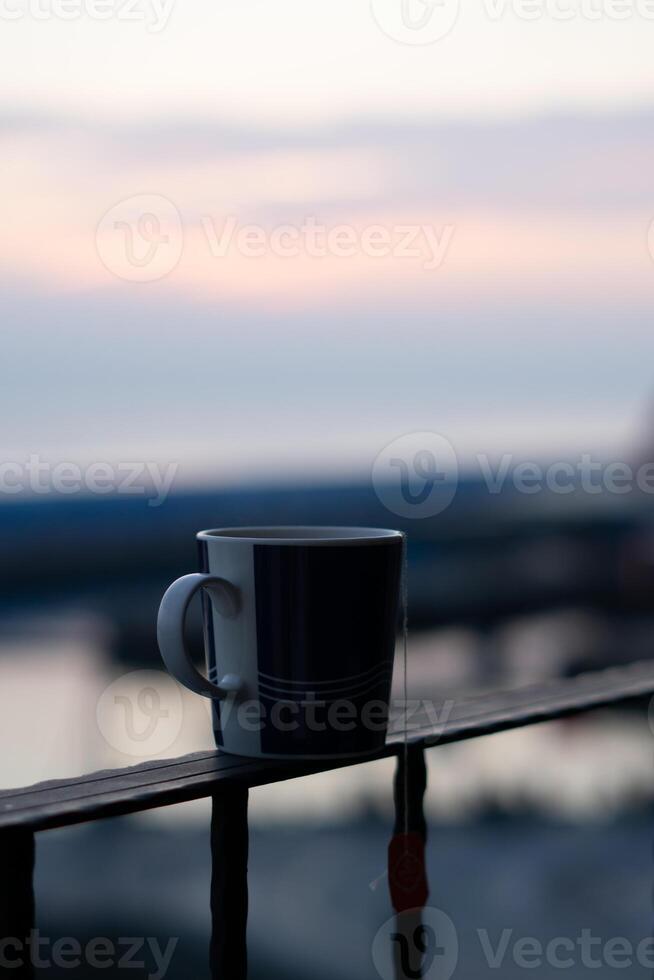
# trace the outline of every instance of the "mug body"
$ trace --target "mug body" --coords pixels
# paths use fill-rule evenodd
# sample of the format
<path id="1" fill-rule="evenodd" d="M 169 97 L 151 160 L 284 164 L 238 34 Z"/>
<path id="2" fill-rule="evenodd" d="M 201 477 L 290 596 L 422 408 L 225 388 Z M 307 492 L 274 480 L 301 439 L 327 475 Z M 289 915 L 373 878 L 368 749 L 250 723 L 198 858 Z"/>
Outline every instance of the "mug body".
<path id="1" fill-rule="evenodd" d="M 224 674 L 237 676 L 242 683 L 238 691 L 211 703 L 216 744 L 228 752 L 251 757 L 316 758 L 363 755 L 382 748 L 386 738 L 402 569 L 403 537 L 400 532 L 380 529 L 312 527 L 232 528 L 199 532 L 200 570 L 228 581 L 237 589 L 238 603 L 227 615 L 209 589 L 202 592 L 206 658 L 209 679 L 216 684 Z"/>

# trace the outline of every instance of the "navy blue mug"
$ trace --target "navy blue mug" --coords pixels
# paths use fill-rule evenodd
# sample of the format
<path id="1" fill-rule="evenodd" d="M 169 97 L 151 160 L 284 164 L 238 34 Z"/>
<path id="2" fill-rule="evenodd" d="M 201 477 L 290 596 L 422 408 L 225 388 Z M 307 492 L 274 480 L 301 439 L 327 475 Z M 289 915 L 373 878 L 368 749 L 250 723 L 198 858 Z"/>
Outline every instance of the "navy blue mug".
<path id="1" fill-rule="evenodd" d="M 386 737 L 396 635 L 404 539 L 400 531 L 380 529 L 329 527 L 252 527 L 202 531 L 197 535 L 201 572 L 183 576 L 171 585 L 160 602 L 158 637 L 162 657 L 170 673 L 192 691 L 212 699 L 215 742 L 227 752 L 250 757 L 293 758 L 318 758 L 369 754 L 382 747 Z M 207 677 L 194 667 L 184 637 L 184 618 L 191 598 L 202 590 Z"/>

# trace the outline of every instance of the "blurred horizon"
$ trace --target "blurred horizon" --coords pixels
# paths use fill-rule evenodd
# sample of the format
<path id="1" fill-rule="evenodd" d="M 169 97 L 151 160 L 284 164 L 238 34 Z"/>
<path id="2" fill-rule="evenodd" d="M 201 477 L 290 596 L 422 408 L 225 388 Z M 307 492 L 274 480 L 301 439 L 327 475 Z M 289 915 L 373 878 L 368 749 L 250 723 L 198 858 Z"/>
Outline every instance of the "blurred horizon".
<path id="1" fill-rule="evenodd" d="M 574 0 L 521 7 L 521 0 L 404 4 L 383 0 L 310 9 L 298 0 L 198 5 L 138 0 L 129 17 L 119 0 L 99 14 L 84 0 L 62 14 L 47 0 L 37 8 L 19 0 L 0 15 L 0 135 L 5 203 L 0 244 L 4 371 L 0 408 L 13 424 L 4 431 L 5 460 L 21 461 L 31 454 L 74 463 L 136 459 L 178 463 L 184 485 L 354 477 L 368 473 L 379 451 L 406 432 L 438 431 L 453 444 L 463 464 L 478 454 L 564 457 L 589 452 L 616 458 L 650 449 L 654 399 L 650 313 L 654 291 L 654 201 L 650 176 L 654 155 L 654 73 L 646 2 L 614 8 L 608 0 Z"/>
<path id="2" fill-rule="evenodd" d="M 451 441 L 464 461 L 478 453 L 516 452 L 538 457 L 585 452 L 624 454 L 650 444 L 653 342 L 649 319 L 654 273 L 647 232 L 654 213 L 647 163 L 654 159 L 654 107 L 645 111 L 535 115 L 529 120 L 425 121 L 395 119 L 270 126 L 197 119 L 85 121 L 61 114 L 22 115 L 19 109 L 0 117 L 5 179 L 11 187 L 0 248 L 5 374 L 0 405 L 15 421 L 5 435 L 6 459 L 20 459 L 32 453 L 69 461 L 142 459 L 179 462 L 187 484 L 304 475 L 312 479 L 365 473 L 385 444 L 408 431 L 437 430 Z M 155 282 L 127 281 L 112 264 L 127 238 L 108 239 L 98 223 L 117 206 L 154 196 L 172 204 L 180 216 L 179 260 Z M 350 228 L 356 255 L 311 254 L 301 228 L 309 218 L 327 230 Z M 296 256 L 276 255 L 270 236 L 290 226 L 298 243 Z M 371 229 L 388 233 L 392 248 L 380 256 L 360 244 Z M 236 236 L 249 225 L 262 235 L 262 255 L 250 255 Z M 406 257 L 392 253 L 408 226 L 419 239 L 416 254 Z M 224 255 L 215 251 L 225 233 Z M 419 229 L 431 228 L 432 242 Z"/>

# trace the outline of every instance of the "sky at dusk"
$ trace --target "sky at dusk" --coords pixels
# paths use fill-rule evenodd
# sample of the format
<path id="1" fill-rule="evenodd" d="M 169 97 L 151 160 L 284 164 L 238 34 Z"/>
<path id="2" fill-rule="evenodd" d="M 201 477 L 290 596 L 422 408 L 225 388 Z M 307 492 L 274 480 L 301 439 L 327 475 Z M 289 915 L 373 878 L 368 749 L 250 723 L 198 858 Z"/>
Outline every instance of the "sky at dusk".
<path id="1" fill-rule="evenodd" d="M 0 233 L 4 445 L 13 458 L 179 460 L 186 480 L 364 471 L 387 442 L 412 429 L 442 431 L 461 452 L 609 452 L 647 438 L 648 411 L 654 396 L 652 301 L 654 297 L 654 100 L 654 8 L 619 0 L 543 0 L 538 19 L 528 19 L 518 0 L 429 4 L 422 0 L 333 1 L 323 6 L 297 2 L 152 3 L 128 8 L 119 0 L 99 20 L 89 0 L 68 0 L 69 20 L 52 0 L 4 0 L 0 14 L 0 151 L 3 197 Z M 439 34 L 433 41 L 414 27 L 423 22 Z M 410 31 L 397 11 L 414 16 Z"/>

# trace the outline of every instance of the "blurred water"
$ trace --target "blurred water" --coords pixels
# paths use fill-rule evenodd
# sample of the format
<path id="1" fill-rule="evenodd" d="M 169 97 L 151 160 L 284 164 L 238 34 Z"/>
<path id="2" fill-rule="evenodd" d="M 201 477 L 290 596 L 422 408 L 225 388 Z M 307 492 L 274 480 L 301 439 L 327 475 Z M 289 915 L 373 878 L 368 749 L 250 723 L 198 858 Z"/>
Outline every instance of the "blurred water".
<path id="1" fill-rule="evenodd" d="M 0 639 L 0 738 L 5 750 L 0 757 L 0 787 L 22 786 L 46 779 L 70 776 L 213 748 L 209 702 L 183 689 L 162 670 L 126 670 L 109 658 L 106 633 L 96 621 L 69 617 L 37 621 Z M 633 805 L 653 800 L 652 734 L 643 712 L 601 712 L 573 719 L 443 747 L 428 753 L 430 776 L 425 808 L 431 820 L 474 819 L 492 808 L 510 811 L 527 808 L 552 817 L 584 821 L 604 820 Z M 372 812 L 389 819 L 393 760 L 385 760 L 265 788 L 252 815 L 256 823 L 342 823 Z M 450 635 L 439 641 L 434 637 L 411 640 L 409 696 L 452 696 L 465 673 L 466 654 L 465 641 Z M 155 818 L 164 824 L 193 820 L 193 807 L 164 810 Z M 437 642 L 449 646 L 450 658 L 442 658 Z M 430 670 L 441 678 L 439 687 L 430 676 Z"/>
<path id="2" fill-rule="evenodd" d="M 606 942 L 622 936 L 635 946 L 651 933 L 653 865 L 651 855 L 654 821 L 652 815 L 592 826 L 572 826 L 526 819 L 477 822 L 464 826 L 432 826 L 428 848 L 431 905 L 444 911 L 455 925 L 460 946 L 455 980 L 476 980 L 487 975 L 515 980 L 526 972 L 514 960 L 512 949 L 519 938 L 534 937 L 544 944 L 559 936 L 576 942 L 586 928 L 601 942 L 593 955 L 602 957 Z M 167 974 L 168 980 L 208 977 L 207 950 L 210 927 L 208 897 L 210 875 L 207 807 L 203 826 L 163 829 L 145 819 L 121 818 L 85 828 L 51 832 L 39 838 L 37 869 L 38 925 L 45 937 L 75 936 L 83 943 L 94 937 L 156 937 L 164 949 L 171 938 L 179 939 Z M 250 980 L 376 980 L 370 951 L 375 936 L 391 913 L 385 879 L 372 891 L 369 885 L 384 869 L 391 823 L 370 818 L 335 827 L 277 826 L 253 830 L 250 863 Z M 497 948 L 504 929 L 512 930 L 509 948 L 499 968 L 489 967 L 478 932 L 484 929 L 493 948 Z M 585 967 L 577 951 L 574 965 L 563 972 L 569 978 L 610 977 L 616 972 L 609 966 Z M 559 978 L 562 969 L 545 964 L 528 972 L 539 978 Z M 636 963 L 621 971 L 624 976 L 644 979 L 648 971 Z M 68 969 L 47 976 L 76 976 Z M 123 976 L 118 971 L 106 970 L 105 977 Z M 255 810 L 261 791 L 251 793 Z"/>
<path id="3" fill-rule="evenodd" d="M 517 980 L 525 970 L 515 962 L 514 942 L 531 936 L 545 945 L 558 937 L 574 944 L 575 958 L 565 975 L 607 977 L 616 969 L 603 962 L 591 967 L 581 962 L 578 940 L 586 928 L 603 944 L 621 937 L 636 946 L 651 930 L 654 759 L 650 729 L 643 712 L 606 712 L 431 750 L 428 794 L 430 903 L 450 916 L 459 937 L 458 979 L 475 980 L 487 975 Z M 392 825 L 392 759 L 254 790 L 251 795 L 251 980 L 328 980 L 376 980 L 371 954 L 374 937 L 391 915 L 385 873 L 387 845 Z M 68 616 L 5 632 L 0 643 L 0 737 L 9 750 L 0 757 L 0 785 L 17 785 L 211 747 L 210 719 L 205 702 L 182 690 L 162 671 L 123 671 L 109 658 L 106 633 L 98 622 Z M 167 980 L 208 977 L 209 803 L 198 801 L 131 817 L 39 835 L 36 879 L 38 928 L 48 940 L 71 936 L 83 945 L 100 935 L 119 947 L 125 936 L 157 941 L 162 951 L 175 939 Z M 466 675 L 466 638 L 448 635 L 446 646 L 458 656 L 440 661 L 443 689 L 454 688 Z M 413 645 L 412 680 L 416 690 L 428 688 L 428 667 L 436 639 L 425 637 Z M 489 966 L 479 930 L 494 949 L 507 934 L 507 950 L 500 966 Z M 84 966 L 47 969 L 48 977 L 87 976 Z M 139 975 L 156 976 L 156 964 L 145 945 Z M 561 968 L 546 962 L 530 971 L 538 977 L 559 977 Z M 635 961 L 621 971 L 630 978 L 650 975 Z M 106 967 L 104 977 L 123 976 L 122 967 Z"/>

